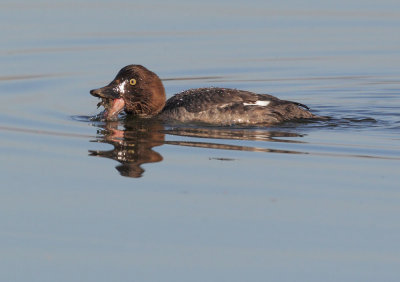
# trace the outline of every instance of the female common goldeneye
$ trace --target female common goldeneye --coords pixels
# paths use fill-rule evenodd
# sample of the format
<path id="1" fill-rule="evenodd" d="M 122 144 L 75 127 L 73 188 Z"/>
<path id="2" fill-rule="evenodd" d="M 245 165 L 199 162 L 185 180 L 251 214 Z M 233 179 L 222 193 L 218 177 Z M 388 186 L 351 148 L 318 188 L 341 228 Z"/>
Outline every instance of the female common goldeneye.
<path id="1" fill-rule="evenodd" d="M 166 120 L 184 122 L 197 122 L 222 125 L 244 124 L 253 125 L 260 124 L 269 125 L 281 122 L 299 119 L 315 119 L 319 117 L 309 112 L 307 106 L 296 102 L 281 100 L 273 96 L 265 94 L 258 94 L 247 91 L 224 88 L 201 88 L 187 90 L 175 95 L 166 101 L 165 91 L 161 80 L 155 73 L 140 65 L 129 65 L 121 69 L 113 81 L 107 86 L 89 91 L 92 95 L 102 99 L 98 106 L 102 105 L 105 109 L 102 113 L 102 117 L 106 120 L 116 120 L 120 112 L 124 109 L 126 113 L 141 117 L 156 117 Z"/>

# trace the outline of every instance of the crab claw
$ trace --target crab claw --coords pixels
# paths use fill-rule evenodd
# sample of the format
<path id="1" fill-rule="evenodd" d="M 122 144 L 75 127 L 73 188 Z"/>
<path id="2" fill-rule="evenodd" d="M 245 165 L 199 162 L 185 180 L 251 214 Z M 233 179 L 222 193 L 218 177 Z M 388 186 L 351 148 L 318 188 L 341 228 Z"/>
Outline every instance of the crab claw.
<path id="1" fill-rule="evenodd" d="M 102 114 L 103 118 L 107 120 L 116 120 L 118 116 L 119 113 L 124 110 L 125 104 L 125 102 L 123 98 L 121 98 L 120 94 L 113 89 L 114 88 L 110 86 L 106 86 L 101 88 L 90 90 L 90 94 L 101 99 L 102 101 L 98 103 L 98 107 L 102 105 L 103 105 L 105 109 Z"/>

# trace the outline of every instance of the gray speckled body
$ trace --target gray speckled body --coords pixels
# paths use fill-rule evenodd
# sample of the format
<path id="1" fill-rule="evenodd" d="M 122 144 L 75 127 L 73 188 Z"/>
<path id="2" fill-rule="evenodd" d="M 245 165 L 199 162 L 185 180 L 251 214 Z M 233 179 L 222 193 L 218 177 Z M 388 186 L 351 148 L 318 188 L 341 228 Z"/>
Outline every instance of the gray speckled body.
<path id="1" fill-rule="evenodd" d="M 254 125 L 259 124 L 269 125 L 291 120 L 302 119 L 318 118 L 318 116 L 314 115 L 308 111 L 306 106 L 296 102 L 281 100 L 273 96 L 265 94 L 258 94 L 241 90 L 222 88 L 199 88 L 184 91 L 168 99 L 165 106 L 159 115 L 162 119 L 179 121 L 180 122 L 198 122 L 223 125 L 244 124 Z"/>

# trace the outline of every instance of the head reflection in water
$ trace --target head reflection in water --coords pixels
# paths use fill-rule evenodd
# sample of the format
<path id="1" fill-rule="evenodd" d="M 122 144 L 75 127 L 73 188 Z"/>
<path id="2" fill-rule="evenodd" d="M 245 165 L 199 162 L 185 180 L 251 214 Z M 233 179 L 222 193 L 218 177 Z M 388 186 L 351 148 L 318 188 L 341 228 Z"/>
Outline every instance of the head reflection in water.
<path id="1" fill-rule="evenodd" d="M 210 148 L 220 150 L 233 150 L 291 154 L 304 154 L 304 152 L 285 150 L 271 149 L 267 147 L 270 142 L 295 143 L 302 143 L 302 141 L 286 139 L 289 137 L 301 137 L 300 134 L 281 131 L 269 131 L 264 129 L 260 130 L 254 129 L 198 127 L 184 127 L 180 126 L 164 128 L 163 124 L 158 119 L 127 119 L 123 121 L 115 121 L 94 125 L 99 127 L 97 139 L 92 142 L 107 143 L 113 145 L 114 149 L 106 151 L 98 151 L 90 150 L 89 155 L 109 158 L 118 161 L 120 164 L 115 167 L 122 176 L 137 178 L 143 176 L 144 170 L 141 166 L 143 164 L 160 162 L 164 159 L 159 153 L 153 150 L 153 148 L 164 144 L 182 146 L 186 146 L 202 148 Z M 257 147 L 233 145 L 231 140 L 241 140 L 256 141 Z M 181 141 L 165 141 L 165 134 L 186 137 Z M 195 138 L 192 141 L 188 141 L 187 137 Z M 208 158 L 211 160 L 216 158 Z"/>
<path id="2" fill-rule="evenodd" d="M 114 146 L 114 150 L 104 151 L 89 151 L 89 155 L 104 157 L 116 160 L 121 163 L 116 168 L 122 176 L 137 178 L 142 176 L 144 170 L 140 165 L 147 163 L 155 163 L 163 160 L 162 156 L 158 153 L 152 150 L 153 147 L 159 146 L 164 143 L 164 133 L 162 133 L 163 127 L 160 123 L 155 120 L 141 120 L 139 121 L 127 121 L 123 124 L 124 128 L 123 130 L 118 129 L 118 122 L 108 122 L 102 125 L 97 125 L 102 128 L 98 132 L 99 136 L 94 142 L 108 143 Z"/>

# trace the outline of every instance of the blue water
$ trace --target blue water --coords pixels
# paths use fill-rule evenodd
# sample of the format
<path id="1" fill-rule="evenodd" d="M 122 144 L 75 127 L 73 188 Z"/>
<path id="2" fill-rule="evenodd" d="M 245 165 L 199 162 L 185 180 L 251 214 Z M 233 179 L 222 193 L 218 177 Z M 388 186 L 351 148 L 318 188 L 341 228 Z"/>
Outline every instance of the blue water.
<path id="1" fill-rule="evenodd" d="M 398 218 L 400 210 L 400 36 L 400 3 L 396 1 L 272 1 L 176 1 L 139 3 L 119 1 L 1 1 L 0 6 L 0 93 L 2 100 L 0 107 L 0 281 L 400 281 L 400 224 Z M 121 67 L 132 63 L 143 64 L 162 78 L 168 96 L 189 88 L 212 86 L 229 87 L 270 94 L 309 105 L 314 113 L 333 118 L 327 121 L 283 124 L 266 128 L 175 125 L 125 119 L 113 124 L 90 121 L 90 117 L 98 113 L 97 101 L 88 91 L 110 82 Z"/>

